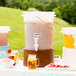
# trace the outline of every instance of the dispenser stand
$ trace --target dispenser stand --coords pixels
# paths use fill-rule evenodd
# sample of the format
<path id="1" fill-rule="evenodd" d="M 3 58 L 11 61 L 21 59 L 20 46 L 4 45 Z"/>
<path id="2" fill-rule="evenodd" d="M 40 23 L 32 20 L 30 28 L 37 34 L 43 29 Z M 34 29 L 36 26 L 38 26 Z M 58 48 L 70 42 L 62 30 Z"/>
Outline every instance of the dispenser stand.
<path id="1" fill-rule="evenodd" d="M 36 54 L 36 55 L 39 60 L 39 66 L 37 67 L 44 67 L 49 64 L 55 62 L 53 61 L 54 59 L 54 54 L 53 49 L 41 50 L 36 51 L 34 50 L 30 50 L 24 49 L 24 56 L 23 65 L 26 66 L 27 66 L 28 55 L 31 54 Z"/>

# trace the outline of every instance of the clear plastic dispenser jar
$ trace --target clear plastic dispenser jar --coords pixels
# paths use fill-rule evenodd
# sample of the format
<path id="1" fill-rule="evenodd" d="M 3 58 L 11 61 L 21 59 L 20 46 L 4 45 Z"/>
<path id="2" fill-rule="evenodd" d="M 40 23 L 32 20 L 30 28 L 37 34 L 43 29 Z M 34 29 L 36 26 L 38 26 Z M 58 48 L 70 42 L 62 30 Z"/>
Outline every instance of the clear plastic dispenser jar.
<path id="1" fill-rule="evenodd" d="M 3 46 L 8 44 L 8 32 L 10 31 L 10 27 L 6 26 L 0 26 L 0 46 Z"/>
<path id="2" fill-rule="evenodd" d="M 52 48 L 52 44 L 53 30 L 53 26 L 54 16 L 54 12 L 23 12 L 24 21 L 25 27 L 25 45 L 26 49 L 33 50 L 35 49 L 34 45 L 35 43 L 34 38 L 37 37 L 38 37 L 38 45 L 39 45 L 38 49 L 42 50 L 47 49 L 51 49 Z"/>

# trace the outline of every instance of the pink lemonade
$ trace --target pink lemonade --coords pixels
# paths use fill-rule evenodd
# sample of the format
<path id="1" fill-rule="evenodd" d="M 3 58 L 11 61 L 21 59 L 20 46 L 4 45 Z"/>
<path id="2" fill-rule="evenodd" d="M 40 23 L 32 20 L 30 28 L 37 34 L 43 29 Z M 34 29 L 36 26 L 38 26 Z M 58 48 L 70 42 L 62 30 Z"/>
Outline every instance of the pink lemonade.
<path id="1" fill-rule="evenodd" d="M 0 33 L 0 46 L 3 46 L 8 44 L 8 33 Z"/>

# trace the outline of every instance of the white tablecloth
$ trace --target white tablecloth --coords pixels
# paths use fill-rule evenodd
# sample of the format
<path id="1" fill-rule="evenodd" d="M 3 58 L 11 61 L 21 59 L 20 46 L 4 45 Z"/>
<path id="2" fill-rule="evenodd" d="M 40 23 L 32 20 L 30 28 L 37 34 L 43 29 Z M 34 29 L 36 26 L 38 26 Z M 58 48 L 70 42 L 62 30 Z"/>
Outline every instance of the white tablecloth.
<path id="1" fill-rule="evenodd" d="M 47 70 L 43 68 L 39 68 L 35 70 L 29 70 L 26 66 L 25 68 L 22 64 L 22 61 L 20 64 L 12 68 L 8 68 L 0 67 L 0 76 L 76 76 L 76 71 L 55 71 Z"/>

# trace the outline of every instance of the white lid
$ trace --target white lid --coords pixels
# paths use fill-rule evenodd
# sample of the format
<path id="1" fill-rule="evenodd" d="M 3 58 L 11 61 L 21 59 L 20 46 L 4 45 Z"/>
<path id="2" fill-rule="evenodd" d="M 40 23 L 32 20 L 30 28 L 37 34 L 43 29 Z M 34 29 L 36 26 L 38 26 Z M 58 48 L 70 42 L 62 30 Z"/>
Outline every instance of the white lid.
<path id="1" fill-rule="evenodd" d="M 74 34 L 76 35 L 76 27 L 65 27 L 67 28 L 62 28 L 62 31 L 60 31 L 64 33 L 63 34 L 75 35 Z"/>
<path id="2" fill-rule="evenodd" d="M 0 26 L 0 33 L 8 33 L 8 31 L 11 31 L 9 26 Z"/>
<path id="3" fill-rule="evenodd" d="M 56 12 L 23 12 L 23 15 L 22 16 L 24 17 L 24 21 L 25 23 L 34 22 L 53 22 L 54 19 L 52 18 L 56 15 L 53 14 Z"/>

